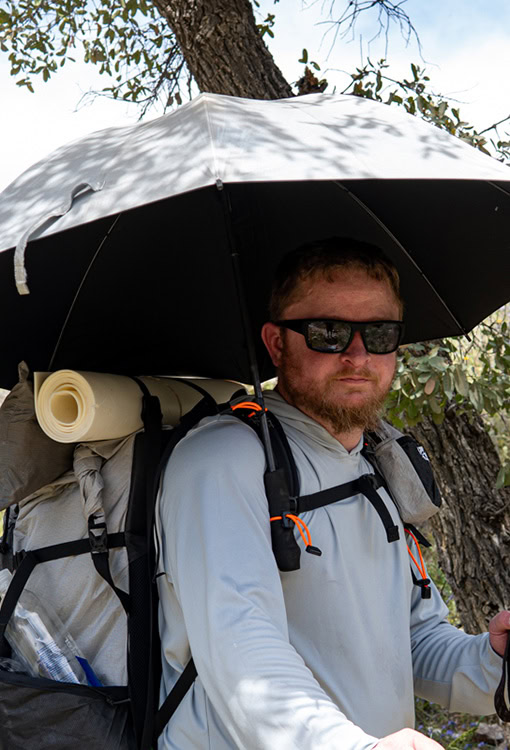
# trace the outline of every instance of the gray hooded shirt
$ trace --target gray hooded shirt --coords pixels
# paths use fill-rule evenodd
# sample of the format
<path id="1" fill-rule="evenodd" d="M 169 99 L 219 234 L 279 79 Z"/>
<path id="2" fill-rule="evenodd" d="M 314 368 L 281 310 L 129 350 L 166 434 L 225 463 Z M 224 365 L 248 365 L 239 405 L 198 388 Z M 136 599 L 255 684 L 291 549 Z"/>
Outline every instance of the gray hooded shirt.
<path id="1" fill-rule="evenodd" d="M 469 636 L 446 623 L 447 609 L 433 585 L 431 599 L 422 599 L 419 588 L 413 584 L 410 559 L 399 515 L 383 488 L 379 491 L 400 530 L 400 540 L 389 544 L 378 514 L 362 494 L 300 515 L 310 530 L 313 545 L 322 549 L 322 557 L 302 553 L 300 570 L 280 574 L 272 553 L 267 500 L 264 489 L 265 457 L 256 432 L 232 416 L 206 419 L 177 446 L 164 474 L 158 509 L 158 532 L 161 544 L 160 609 L 163 666 L 162 701 L 193 654 L 199 676 L 160 738 L 159 750 L 224 750 L 241 747 L 250 750 L 367 750 L 380 738 L 414 723 L 414 693 L 458 712 L 493 713 L 493 694 L 501 674 L 501 659 L 491 649 L 487 634 Z M 350 453 L 321 426 L 272 392 L 266 402 L 284 426 L 298 468 L 301 494 L 309 494 L 347 482 L 373 470 L 361 453 L 362 441 Z"/>

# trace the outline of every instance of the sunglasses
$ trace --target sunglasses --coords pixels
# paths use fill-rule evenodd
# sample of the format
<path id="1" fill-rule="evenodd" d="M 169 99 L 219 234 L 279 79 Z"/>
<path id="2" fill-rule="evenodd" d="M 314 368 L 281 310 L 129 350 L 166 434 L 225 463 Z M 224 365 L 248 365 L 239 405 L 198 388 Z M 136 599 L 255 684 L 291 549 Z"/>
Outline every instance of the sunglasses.
<path id="1" fill-rule="evenodd" d="M 332 319 L 301 319 L 299 320 L 288 320 L 272 321 L 276 325 L 289 329 L 303 335 L 308 347 L 314 351 L 325 353 L 341 353 L 347 350 L 351 343 L 356 332 L 360 332 L 366 351 L 372 354 L 388 354 L 396 351 L 403 337 L 404 325 L 402 321 L 381 321 L 359 322 L 344 321 Z"/>

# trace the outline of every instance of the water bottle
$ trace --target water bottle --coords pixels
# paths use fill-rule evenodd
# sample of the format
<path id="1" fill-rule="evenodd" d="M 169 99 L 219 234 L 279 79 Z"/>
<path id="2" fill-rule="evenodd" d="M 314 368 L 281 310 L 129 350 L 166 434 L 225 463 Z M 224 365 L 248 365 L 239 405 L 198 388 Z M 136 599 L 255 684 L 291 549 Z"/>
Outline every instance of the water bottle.
<path id="1" fill-rule="evenodd" d="M 76 644 L 55 612 L 49 612 L 34 593 L 24 588 L 6 629 L 5 636 L 16 659 L 22 663 L 27 673 L 34 677 L 42 677 L 63 682 L 88 685 L 100 685 L 89 664 L 80 653 Z M 5 595 L 12 578 L 11 572 L 4 568 L 0 573 L 0 604 Z"/>

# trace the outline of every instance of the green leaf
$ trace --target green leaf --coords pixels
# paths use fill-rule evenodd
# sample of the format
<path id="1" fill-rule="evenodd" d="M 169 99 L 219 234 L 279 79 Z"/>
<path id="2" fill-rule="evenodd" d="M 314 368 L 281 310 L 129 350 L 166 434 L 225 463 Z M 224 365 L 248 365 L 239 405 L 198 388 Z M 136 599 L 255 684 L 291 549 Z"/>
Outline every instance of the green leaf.
<path id="1" fill-rule="evenodd" d="M 448 363 L 443 357 L 439 356 L 434 356 L 427 359 L 431 367 L 440 372 L 445 372 L 448 368 Z"/>
<path id="2" fill-rule="evenodd" d="M 458 393 L 465 398 L 467 398 L 469 390 L 469 385 L 466 376 L 465 372 L 461 366 L 456 366 L 453 371 L 453 374 L 455 386 Z"/>
<path id="3" fill-rule="evenodd" d="M 439 402 L 435 396 L 433 396 L 428 399 L 428 402 L 431 409 L 434 414 L 441 414 L 442 410 Z"/>
<path id="4" fill-rule="evenodd" d="M 498 490 L 510 485 L 510 466 L 502 466 L 499 471 L 497 477 L 495 485 L 495 489 Z"/>
<path id="5" fill-rule="evenodd" d="M 452 399 L 454 392 L 454 384 L 452 375 L 449 370 L 444 373 L 443 379 L 443 387 L 445 394 L 448 399 Z"/>
<path id="6" fill-rule="evenodd" d="M 303 48 L 302 54 L 302 58 L 297 61 L 300 63 L 306 64 L 308 61 L 308 54 L 307 49 Z"/>

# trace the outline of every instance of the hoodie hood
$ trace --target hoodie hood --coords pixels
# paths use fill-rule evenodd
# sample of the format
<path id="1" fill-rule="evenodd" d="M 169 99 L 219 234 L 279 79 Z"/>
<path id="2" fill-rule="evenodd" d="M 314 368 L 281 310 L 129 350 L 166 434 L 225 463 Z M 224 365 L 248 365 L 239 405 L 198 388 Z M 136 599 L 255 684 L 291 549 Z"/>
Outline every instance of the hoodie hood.
<path id="1" fill-rule="evenodd" d="M 315 420 L 287 402 L 276 390 L 271 391 L 264 391 L 264 399 L 267 406 L 290 431 L 295 431 L 308 441 L 331 452 L 345 456 L 357 455 L 363 446 L 363 435 L 358 444 L 350 452 L 320 424 Z"/>

